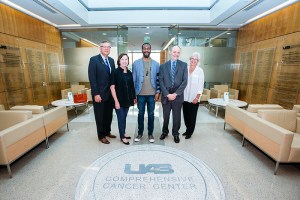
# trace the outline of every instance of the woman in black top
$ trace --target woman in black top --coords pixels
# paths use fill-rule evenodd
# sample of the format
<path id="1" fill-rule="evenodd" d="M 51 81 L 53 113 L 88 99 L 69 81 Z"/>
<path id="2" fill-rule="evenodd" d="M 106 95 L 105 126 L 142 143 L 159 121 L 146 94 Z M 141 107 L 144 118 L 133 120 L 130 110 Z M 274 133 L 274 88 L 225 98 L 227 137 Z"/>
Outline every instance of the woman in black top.
<path id="1" fill-rule="evenodd" d="M 136 101 L 136 97 L 133 80 L 132 74 L 130 70 L 129 71 L 127 67 L 129 64 L 129 58 L 127 54 L 121 54 L 118 58 L 117 62 L 118 68 L 112 73 L 111 84 L 110 88 L 115 104 L 115 110 L 117 115 L 119 132 L 121 140 L 124 144 L 129 145 L 129 143 L 127 139 L 131 139 L 131 137 L 125 134 L 126 124 L 126 119 L 128 111 L 130 106 L 133 106 Z"/>

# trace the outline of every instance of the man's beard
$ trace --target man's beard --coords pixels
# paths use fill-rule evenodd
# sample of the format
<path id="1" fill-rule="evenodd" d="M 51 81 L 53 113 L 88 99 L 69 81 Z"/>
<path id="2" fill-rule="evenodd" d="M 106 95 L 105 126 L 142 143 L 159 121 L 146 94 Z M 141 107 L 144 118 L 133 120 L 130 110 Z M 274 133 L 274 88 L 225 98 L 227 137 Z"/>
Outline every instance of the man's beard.
<path id="1" fill-rule="evenodd" d="M 143 53 L 143 57 L 145 58 L 149 58 L 150 57 L 150 53 Z"/>

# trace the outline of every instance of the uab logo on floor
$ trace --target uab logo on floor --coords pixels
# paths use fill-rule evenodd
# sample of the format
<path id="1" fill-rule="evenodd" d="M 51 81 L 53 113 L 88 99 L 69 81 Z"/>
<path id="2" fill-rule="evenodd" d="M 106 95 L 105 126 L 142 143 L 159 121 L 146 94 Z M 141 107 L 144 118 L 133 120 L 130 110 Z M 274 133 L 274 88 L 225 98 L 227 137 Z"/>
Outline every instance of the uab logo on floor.
<path id="1" fill-rule="evenodd" d="M 174 172 L 174 171 L 171 164 L 139 164 L 138 166 L 136 165 L 129 164 L 125 164 L 124 173 L 127 174 L 145 174 L 149 173 L 158 174 L 173 174 Z"/>

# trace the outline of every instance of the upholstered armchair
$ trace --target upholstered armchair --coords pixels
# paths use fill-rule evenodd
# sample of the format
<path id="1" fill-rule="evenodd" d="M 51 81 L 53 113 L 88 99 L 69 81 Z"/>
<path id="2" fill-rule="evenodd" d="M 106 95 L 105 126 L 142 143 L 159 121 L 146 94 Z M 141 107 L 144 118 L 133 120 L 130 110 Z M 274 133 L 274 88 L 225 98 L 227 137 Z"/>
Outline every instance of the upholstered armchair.
<path id="1" fill-rule="evenodd" d="M 300 117 L 300 105 L 294 105 L 293 107 L 293 111 L 294 109 L 297 113 L 297 117 Z"/>
<path id="2" fill-rule="evenodd" d="M 210 90 L 208 89 L 203 89 L 203 92 L 201 96 L 200 102 L 207 101 L 210 99 Z"/>
<path id="3" fill-rule="evenodd" d="M 82 85 L 72 85 L 71 88 L 66 89 L 62 90 L 61 89 L 61 93 L 62 99 L 68 99 L 68 92 L 72 92 L 74 94 L 72 95 L 77 94 L 82 94 L 86 93 L 87 95 L 88 101 L 92 101 L 91 91 L 92 90 L 84 87 L 86 86 Z"/>
<path id="4" fill-rule="evenodd" d="M 232 99 L 238 99 L 238 96 L 239 90 L 233 89 L 228 87 L 228 85 L 214 85 L 214 88 L 211 88 L 211 93 L 210 98 L 223 98 L 224 94 L 224 92 L 229 92 L 230 94 L 229 98 Z"/>

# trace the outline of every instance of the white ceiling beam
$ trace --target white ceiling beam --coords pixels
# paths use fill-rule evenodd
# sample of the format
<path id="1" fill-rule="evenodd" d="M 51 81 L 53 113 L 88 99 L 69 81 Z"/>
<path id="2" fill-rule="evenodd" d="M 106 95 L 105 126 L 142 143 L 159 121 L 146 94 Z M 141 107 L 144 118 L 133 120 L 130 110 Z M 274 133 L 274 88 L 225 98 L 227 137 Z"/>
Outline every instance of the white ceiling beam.
<path id="1" fill-rule="evenodd" d="M 87 25 L 88 21 L 88 12 L 85 8 L 79 1 L 69 0 L 47 0 L 47 4 L 48 3 L 55 8 L 61 12 L 65 15 L 72 19 L 79 24 L 83 25 Z"/>
<path id="2" fill-rule="evenodd" d="M 104 8 L 119 7 L 123 8 L 130 7 L 184 7 L 210 7 L 214 0 L 183 0 L 185 1 L 179 0 L 171 0 L 155 1 L 151 1 L 131 0 L 127 1 L 121 0 L 108 0 L 110 1 L 104 0 L 89 0 L 87 1 L 82 1 L 84 2 L 88 2 L 87 6 L 90 8 Z"/>
<path id="3" fill-rule="evenodd" d="M 101 25 L 119 25 L 123 24 L 127 25 L 150 24 L 154 24 L 152 25 L 159 24 L 208 24 L 210 21 L 210 15 L 209 11 L 198 11 L 192 10 L 188 11 L 168 10 L 138 10 L 134 11 L 106 11 L 105 12 L 97 11 L 89 12 L 89 24 L 92 25 L 98 24 Z"/>
<path id="4" fill-rule="evenodd" d="M 210 11 L 211 15 L 211 25 L 217 25 L 223 21 L 224 20 L 238 12 L 243 8 L 255 0 L 229 0 L 231 1 L 225 0 L 221 0 L 216 4 L 214 6 Z"/>

